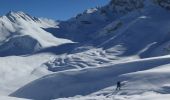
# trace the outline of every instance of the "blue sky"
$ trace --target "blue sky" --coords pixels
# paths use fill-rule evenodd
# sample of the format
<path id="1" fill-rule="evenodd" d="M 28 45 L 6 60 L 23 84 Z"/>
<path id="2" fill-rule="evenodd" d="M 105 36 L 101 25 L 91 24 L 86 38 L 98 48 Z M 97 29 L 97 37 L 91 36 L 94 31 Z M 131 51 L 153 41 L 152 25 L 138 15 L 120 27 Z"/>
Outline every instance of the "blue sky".
<path id="1" fill-rule="evenodd" d="M 74 16 L 79 13 L 83 11 L 88 8 L 96 7 L 97 6 L 101 6 L 106 4 L 111 0 L 0 0 L 0 15 L 3 15 L 10 11 L 22 11 L 27 13 L 33 16 L 39 17 L 43 17 L 50 18 L 57 20 L 64 20 L 68 19 L 73 16 Z"/>

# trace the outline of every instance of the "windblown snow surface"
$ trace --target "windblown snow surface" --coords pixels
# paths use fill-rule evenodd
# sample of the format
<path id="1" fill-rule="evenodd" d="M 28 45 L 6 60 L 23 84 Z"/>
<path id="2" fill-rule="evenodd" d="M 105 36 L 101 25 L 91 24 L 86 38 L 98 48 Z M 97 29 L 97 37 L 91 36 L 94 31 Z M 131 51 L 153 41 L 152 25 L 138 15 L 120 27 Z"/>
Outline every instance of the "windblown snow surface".
<path id="1" fill-rule="evenodd" d="M 88 9 L 83 13 L 66 21 L 55 21 L 43 18 L 36 18 L 22 12 L 10 12 L 4 16 L 0 17 L 0 88 L 0 99 L 5 100 L 169 100 L 170 96 L 170 25 L 170 4 L 169 0 L 111 0 L 109 4 L 103 7 Z M 121 90 L 116 91 L 116 82 L 121 80 L 122 86 Z"/>

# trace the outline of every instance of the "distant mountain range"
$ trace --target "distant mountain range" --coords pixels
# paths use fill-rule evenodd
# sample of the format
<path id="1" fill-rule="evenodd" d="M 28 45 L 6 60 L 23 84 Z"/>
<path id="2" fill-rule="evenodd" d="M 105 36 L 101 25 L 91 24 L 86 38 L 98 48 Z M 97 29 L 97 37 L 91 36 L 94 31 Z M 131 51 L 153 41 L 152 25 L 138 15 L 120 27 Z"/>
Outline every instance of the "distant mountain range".
<path id="1" fill-rule="evenodd" d="M 133 55 L 138 53 L 141 57 L 154 56 L 164 55 L 169 53 L 169 46 L 168 44 L 170 36 L 169 33 L 170 31 L 168 27 L 169 25 L 168 16 L 169 18 L 169 9 L 170 5 L 168 0 L 112 0 L 109 4 L 103 7 L 89 9 L 78 15 L 66 21 L 57 22 L 49 19 L 36 18 L 22 12 L 10 12 L 4 16 L 0 17 L 0 55 L 8 55 L 29 54 L 40 50 L 43 48 L 56 46 L 65 43 L 70 43 L 77 42 L 81 45 L 91 45 L 95 47 L 103 47 L 106 49 L 119 45 L 126 49 L 123 54 L 127 56 L 129 55 Z"/>

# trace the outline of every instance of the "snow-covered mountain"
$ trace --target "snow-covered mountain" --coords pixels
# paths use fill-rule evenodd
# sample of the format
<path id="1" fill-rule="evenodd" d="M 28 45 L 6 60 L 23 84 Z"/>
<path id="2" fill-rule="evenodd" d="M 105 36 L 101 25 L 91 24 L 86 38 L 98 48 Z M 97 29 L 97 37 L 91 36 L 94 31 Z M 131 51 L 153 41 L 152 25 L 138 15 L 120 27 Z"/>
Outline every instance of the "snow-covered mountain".
<path id="1" fill-rule="evenodd" d="M 103 7 L 93 8 L 87 10 L 80 14 L 79 14 L 75 17 L 74 17 L 67 21 L 60 23 L 59 26 L 60 28 L 55 31 L 57 31 L 55 35 L 59 37 L 63 37 L 71 39 L 75 41 L 81 42 L 86 41 L 90 39 L 95 38 L 90 36 L 94 34 L 93 33 L 97 32 L 104 27 L 109 24 L 113 21 L 128 13 L 138 9 L 143 8 L 144 4 L 143 5 L 143 0 L 112 0 L 109 4 Z M 54 29 L 48 30 L 54 32 Z"/>
<path id="2" fill-rule="evenodd" d="M 111 0 L 106 6 L 93 8 L 89 9 L 66 21 L 61 21 L 57 22 L 52 20 L 41 18 L 36 18 L 22 12 L 10 12 L 4 16 L 0 17 L 0 56 L 6 56 L 4 57 L 0 57 L 1 68 L 0 73 L 0 79 L 5 81 L 0 81 L 0 94 L 29 99 L 40 100 L 92 100 L 162 100 L 161 97 L 166 97 L 165 100 L 170 97 L 169 92 L 170 87 L 169 83 L 170 43 L 170 0 Z M 121 91 L 113 91 L 114 88 L 117 81 L 122 81 L 124 85 Z M 9 97 L 1 97 L 5 99 Z"/>
<path id="3" fill-rule="evenodd" d="M 159 56 L 166 55 L 170 53 L 169 49 L 170 37 L 170 19 L 169 21 L 170 15 L 170 10 L 167 9 L 169 3 L 165 1 L 153 0 L 112 0 L 109 4 L 103 7 L 90 9 L 79 15 L 59 24 L 59 28 L 55 28 L 47 29 L 47 31 L 52 32 L 55 36 L 60 37 L 67 38 L 79 42 L 80 46 L 74 49 L 68 54 L 56 57 L 56 59 L 48 62 L 46 64 L 51 71 L 59 71 L 67 69 L 83 68 L 96 66 L 100 66 L 104 64 L 114 63 L 115 60 L 128 60 L 127 58 L 131 56 L 136 56 L 136 58 L 143 58 Z M 84 23 L 81 21 L 87 21 Z"/>
<path id="4" fill-rule="evenodd" d="M 83 13 L 76 16 L 67 21 L 59 23 L 59 28 L 47 28 L 46 30 L 52 33 L 57 37 L 67 38 L 72 40 L 76 42 L 80 42 L 86 45 L 91 45 L 95 47 L 101 47 L 107 49 L 111 48 L 117 45 L 121 45 L 125 50 L 121 56 L 138 55 L 143 58 L 143 57 L 147 57 L 158 56 L 169 54 L 169 40 L 170 36 L 169 34 L 170 30 L 169 25 L 169 17 L 170 15 L 168 7 L 169 7 L 169 1 L 167 0 L 116 0 L 112 0 L 109 4 L 101 8 L 97 8 L 89 9 Z M 142 44 L 137 44 L 142 41 Z"/>
<path id="5" fill-rule="evenodd" d="M 64 43 L 68 43 L 72 42 L 66 39 L 55 38 L 52 34 L 47 32 L 42 29 L 44 28 L 53 27 L 57 28 L 57 22 L 56 22 L 52 20 L 44 19 L 40 18 L 32 17 L 29 15 L 22 12 L 10 12 L 4 16 L 0 17 L 0 54 L 1 56 L 12 55 L 27 54 L 32 53 L 39 50 L 43 48 L 51 47 L 52 46 L 56 46 Z"/>

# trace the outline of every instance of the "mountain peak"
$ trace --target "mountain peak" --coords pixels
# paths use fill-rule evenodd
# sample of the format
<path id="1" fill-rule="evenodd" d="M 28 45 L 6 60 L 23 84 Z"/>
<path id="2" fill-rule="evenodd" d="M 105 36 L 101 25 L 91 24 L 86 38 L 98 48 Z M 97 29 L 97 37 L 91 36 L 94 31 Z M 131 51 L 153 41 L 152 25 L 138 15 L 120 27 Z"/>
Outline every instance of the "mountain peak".
<path id="1" fill-rule="evenodd" d="M 5 15 L 8 16 L 22 16 L 29 15 L 21 11 L 13 12 L 15 11 L 10 11 Z"/>
<path id="2" fill-rule="evenodd" d="M 6 15 L 6 16 L 10 21 L 15 22 L 16 22 L 17 19 L 21 19 L 27 21 L 39 21 L 39 19 L 35 17 L 30 16 L 30 15 L 25 13 L 21 11 L 13 12 L 15 11 L 9 11 Z"/>
<path id="3" fill-rule="evenodd" d="M 89 8 L 91 9 L 87 9 L 85 12 L 89 14 L 92 13 L 96 12 L 98 9 L 96 8 Z"/>

